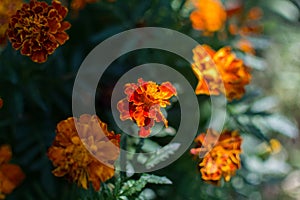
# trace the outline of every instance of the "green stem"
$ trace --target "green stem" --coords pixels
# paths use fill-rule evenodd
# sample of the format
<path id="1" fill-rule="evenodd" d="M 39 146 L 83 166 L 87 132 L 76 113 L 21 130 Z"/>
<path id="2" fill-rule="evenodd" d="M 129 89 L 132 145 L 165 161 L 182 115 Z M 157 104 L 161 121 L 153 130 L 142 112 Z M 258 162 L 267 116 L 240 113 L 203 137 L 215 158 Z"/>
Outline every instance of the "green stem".
<path id="1" fill-rule="evenodd" d="M 121 149 L 124 151 L 121 151 L 120 156 L 120 164 L 121 174 L 121 178 L 126 178 L 126 169 L 127 157 L 126 153 L 127 147 L 127 134 L 125 133 L 124 132 L 121 136 Z"/>

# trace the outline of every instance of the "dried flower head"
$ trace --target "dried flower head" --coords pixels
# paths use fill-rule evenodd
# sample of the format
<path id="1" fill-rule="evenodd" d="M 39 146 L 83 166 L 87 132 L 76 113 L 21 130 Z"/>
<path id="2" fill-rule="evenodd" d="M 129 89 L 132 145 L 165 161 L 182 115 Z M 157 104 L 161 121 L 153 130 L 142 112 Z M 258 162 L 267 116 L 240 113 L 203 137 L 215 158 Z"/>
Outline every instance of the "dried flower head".
<path id="1" fill-rule="evenodd" d="M 197 144 L 196 148 L 191 149 L 190 153 L 197 156 L 201 155 L 205 155 L 204 156 L 199 165 L 203 180 L 215 184 L 219 184 L 220 180 L 224 177 L 225 181 L 229 181 L 230 179 L 241 166 L 240 156 L 241 150 L 241 144 L 242 140 L 237 131 L 223 131 L 218 139 L 219 133 L 211 129 L 208 129 L 207 134 L 209 136 L 208 139 L 204 133 L 200 134 L 195 140 Z"/>
<path id="2" fill-rule="evenodd" d="M 71 117 L 58 123 L 56 131 L 56 136 L 54 141 L 48 152 L 48 156 L 55 168 L 53 171 L 53 175 L 60 177 L 65 176 L 70 180 L 77 183 L 80 186 L 86 189 L 88 188 L 89 182 L 91 182 L 95 191 L 100 189 L 101 182 L 104 182 L 114 176 L 114 163 L 119 155 L 119 151 L 120 135 L 117 135 L 107 130 L 107 125 L 100 120 L 96 115 L 81 115 L 79 119 Z"/>
<path id="3" fill-rule="evenodd" d="M 18 10 L 16 14 L 12 16 L 7 33 L 12 45 L 16 50 L 20 49 L 21 54 L 25 55 L 30 57 L 32 61 L 42 63 L 46 61 L 48 56 L 54 53 L 55 49 L 64 44 L 69 38 L 68 34 L 64 31 L 71 27 L 70 22 L 63 21 L 66 16 L 68 11 L 66 7 L 62 6 L 60 2 L 55 0 L 49 5 L 44 2 L 39 2 L 35 0 L 31 0 L 29 4 L 23 4 L 22 8 Z"/>
<path id="4" fill-rule="evenodd" d="M 196 0 L 198 1 L 194 1 L 196 9 L 191 13 L 190 18 L 192 25 L 194 29 L 203 31 L 205 35 L 208 35 L 214 32 L 218 31 L 223 28 L 224 25 L 226 20 L 226 12 L 222 4 L 219 0 Z"/>
<path id="5" fill-rule="evenodd" d="M 127 97 L 119 101 L 117 107 L 120 113 L 120 119 L 125 120 L 129 119 L 134 121 L 140 129 L 138 134 L 142 137 L 146 137 L 149 136 L 151 132 L 151 128 L 154 126 L 155 122 L 163 122 L 167 128 L 168 122 L 162 113 L 160 109 L 161 107 L 165 108 L 167 105 L 171 105 L 169 99 L 173 96 L 177 94 L 176 89 L 170 82 L 165 82 L 159 85 L 154 82 L 150 81 L 146 82 L 140 77 L 137 84 L 131 83 L 126 84 L 124 92 L 127 96 Z"/>
<path id="6" fill-rule="evenodd" d="M 9 161 L 10 161 L 12 156 L 12 152 L 10 146 L 6 145 L 4 145 L 0 147 L 0 199 L 4 199 L 6 195 L 11 193 L 24 179 L 25 175 L 19 166 L 14 164 L 10 164 Z"/>
<path id="7" fill-rule="evenodd" d="M 249 72 L 249 68 L 245 66 L 242 60 L 237 58 L 236 55 L 232 52 L 230 47 L 224 47 L 216 52 L 207 45 L 200 45 L 193 49 L 194 57 L 193 56 L 194 62 L 192 65 L 192 68 L 196 76 L 199 80 L 196 90 L 195 89 L 196 94 L 217 95 L 221 93 L 225 94 L 228 100 L 238 99 L 242 97 L 245 92 L 245 85 L 249 84 L 251 78 L 251 74 Z"/>
<path id="8" fill-rule="evenodd" d="M 15 1 L 9 0 L 0 0 L 0 45 L 5 45 L 7 40 L 7 30 L 9 26 L 9 22 L 12 15 L 15 14 L 18 9 L 21 8 L 23 2 L 21 1 L 23 0 L 13 0 Z"/>

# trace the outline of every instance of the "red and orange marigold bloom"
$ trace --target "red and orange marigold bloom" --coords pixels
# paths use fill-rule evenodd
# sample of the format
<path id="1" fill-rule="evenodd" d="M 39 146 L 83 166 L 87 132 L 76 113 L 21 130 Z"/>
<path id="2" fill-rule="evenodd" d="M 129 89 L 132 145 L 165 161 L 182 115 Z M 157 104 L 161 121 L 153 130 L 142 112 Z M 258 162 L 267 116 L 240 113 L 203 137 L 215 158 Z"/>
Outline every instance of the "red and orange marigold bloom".
<path id="1" fill-rule="evenodd" d="M 14 164 L 10 164 L 9 161 L 11 160 L 12 156 L 12 152 L 10 146 L 6 145 L 4 145 L 0 147 L 0 199 L 5 199 L 6 195 L 11 193 L 24 179 L 25 175 L 19 166 Z"/>
<path id="2" fill-rule="evenodd" d="M 54 53 L 55 49 L 64 44 L 69 38 L 68 34 L 64 31 L 70 28 L 70 23 L 66 21 L 63 21 L 66 16 L 68 12 L 67 8 L 61 5 L 59 1 L 54 0 L 50 6 L 45 2 L 39 2 L 35 0 L 31 0 L 29 4 L 23 4 L 22 8 L 15 13 L 11 18 L 7 32 L 9 39 L 16 50 L 20 49 L 21 54 L 25 55 L 30 57 L 32 61 L 42 63 L 46 61 L 48 56 Z"/>
<path id="3" fill-rule="evenodd" d="M 161 106 L 163 108 L 171 104 L 169 100 L 172 96 L 177 95 L 176 88 L 169 82 L 165 82 L 159 85 L 154 82 L 150 81 L 145 82 L 141 77 L 137 84 L 131 83 L 126 84 L 124 92 L 127 96 L 127 97 L 119 101 L 117 107 L 120 113 L 120 119 L 125 120 L 129 119 L 134 121 L 140 129 L 139 132 L 139 136 L 144 137 L 149 136 L 151 132 L 151 128 L 154 126 L 155 122 L 163 122 L 166 127 L 168 126 L 168 122 L 160 110 Z"/>
<path id="4" fill-rule="evenodd" d="M 23 0 L 13 0 L 15 1 L 9 0 L 0 0 L 0 45 L 2 45 L 6 44 L 7 36 L 7 30 L 9 25 L 10 17 L 14 14 L 15 14 L 18 9 L 21 8 L 23 2 L 21 1 Z"/>
<path id="5" fill-rule="evenodd" d="M 198 136 L 195 140 L 197 144 L 196 148 L 191 149 L 191 154 L 198 156 L 204 155 L 204 156 L 199 164 L 200 171 L 202 175 L 202 179 L 207 182 L 215 184 L 219 184 L 220 180 L 224 177 L 225 181 L 229 181 L 232 176 L 235 175 L 235 171 L 241 167 L 240 157 L 242 140 L 237 131 L 226 131 L 222 132 L 220 136 L 217 132 L 209 128 L 207 132 L 208 137 L 203 133 Z"/>
<path id="6" fill-rule="evenodd" d="M 92 183 L 93 187 L 97 192 L 100 188 L 101 182 L 104 182 L 114 176 L 114 161 L 118 158 L 119 154 L 120 135 L 116 134 L 112 131 L 108 131 L 107 125 L 100 120 L 97 116 L 93 115 L 93 116 L 85 114 L 80 116 L 80 118 L 71 117 L 58 123 L 56 131 L 56 136 L 52 145 L 48 150 L 48 156 L 55 168 L 52 173 L 58 177 L 66 176 L 70 180 L 77 183 L 77 185 L 87 189 L 90 181 Z"/>
<path id="7" fill-rule="evenodd" d="M 217 95 L 221 93 L 225 94 L 228 100 L 238 99 L 242 97 L 245 92 L 245 85 L 249 84 L 251 77 L 249 70 L 249 68 L 245 66 L 242 60 L 237 58 L 235 54 L 232 51 L 230 47 L 224 47 L 216 52 L 207 45 L 200 45 L 193 49 L 194 58 L 193 56 L 194 63 L 192 64 L 192 68 L 199 82 L 195 91 L 196 94 Z"/>
<path id="8" fill-rule="evenodd" d="M 219 0 L 195 0 L 194 2 L 196 9 L 191 13 L 190 18 L 192 25 L 194 29 L 203 31 L 205 35 L 209 35 L 210 33 L 218 31 L 223 28 L 224 25 L 226 20 L 226 12 L 222 4 Z"/>

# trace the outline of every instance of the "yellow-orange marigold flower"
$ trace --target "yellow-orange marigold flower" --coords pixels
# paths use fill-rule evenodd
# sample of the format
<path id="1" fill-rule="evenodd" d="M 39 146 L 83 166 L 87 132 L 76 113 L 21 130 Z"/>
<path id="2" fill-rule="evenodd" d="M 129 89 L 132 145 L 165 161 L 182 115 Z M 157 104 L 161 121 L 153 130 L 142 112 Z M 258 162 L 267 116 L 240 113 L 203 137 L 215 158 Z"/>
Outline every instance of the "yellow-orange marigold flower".
<path id="1" fill-rule="evenodd" d="M 207 134 L 211 137 L 206 138 L 204 133 L 199 135 L 195 140 L 197 144 L 197 148 L 193 148 L 190 152 L 194 155 L 198 156 L 202 154 L 204 156 L 200 163 L 199 162 L 200 171 L 202 175 L 202 179 L 210 183 L 218 184 L 224 176 L 225 181 L 229 181 L 231 177 L 235 174 L 235 171 L 241 167 L 240 157 L 241 149 L 241 144 L 242 140 L 237 131 L 224 131 L 217 140 L 219 134 L 215 131 L 211 129 L 208 129 Z"/>
<path id="2" fill-rule="evenodd" d="M 237 58 L 235 54 L 232 51 L 230 47 L 224 47 L 216 52 L 207 45 L 200 45 L 193 49 L 194 57 L 193 56 L 194 63 L 192 64 L 192 68 L 199 82 L 195 91 L 196 94 L 217 95 L 221 93 L 225 94 L 228 100 L 238 99 L 242 97 L 245 92 L 245 85 L 249 84 L 251 78 L 251 74 L 249 72 L 249 68 L 245 66 L 242 60 Z"/>
<path id="3" fill-rule="evenodd" d="M 24 180 L 25 176 L 25 175 L 19 166 L 14 164 L 10 164 L 9 161 L 10 161 L 12 156 L 12 152 L 10 146 L 6 145 L 4 145 L 0 147 L 0 199 L 4 199 L 5 195 L 9 194 Z"/>
<path id="4" fill-rule="evenodd" d="M 11 18 L 7 32 L 9 39 L 16 50 L 20 49 L 21 54 L 25 55 L 30 57 L 32 61 L 42 63 L 46 61 L 48 56 L 52 54 L 59 45 L 63 45 L 69 38 L 68 34 L 64 31 L 70 28 L 70 23 L 62 20 L 66 17 L 68 11 L 66 7 L 62 6 L 60 2 L 55 0 L 49 5 L 44 2 L 39 2 L 35 0 L 31 0 L 29 4 L 23 4 L 22 8 L 14 15 Z"/>
<path id="5" fill-rule="evenodd" d="M 59 177 L 65 176 L 70 180 L 77 183 L 80 186 L 86 189 L 88 188 L 89 182 L 91 182 L 95 190 L 99 190 L 101 183 L 109 179 L 114 176 L 114 163 L 119 155 L 119 151 L 120 135 L 117 135 L 107 130 L 107 125 L 100 120 L 97 116 L 93 115 L 81 115 L 79 119 L 71 117 L 58 123 L 56 131 L 56 136 L 52 145 L 48 150 L 48 156 L 55 167 L 53 174 Z"/>
<path id="6" fill-rule="evenodd" d="M 0 45 L 2 45 L 6 44 L 7 36 L 7 31 L 9 24 L 10 17 L 22 6 L 22 0 L 13 0 L 15 1 L 9 0 L 0 0 Z"/>
<path id="7" fill-rule="evenodd" d="M 82 9 L 86 6 L 86 4 L 90 3 L 94 3 L 98 1 L 99 0 L 72 0 L 71 2 L 71 6 L 72 10 L 76 11 L 76 12 Z"/>
<path id="8" fill-rule="evenodd" d="M 192 25 L 194 29 L 204 31 L 205 34 L 209 34 L 213 32 L 215 32 L 223 28 L 224 24 L 226 20 L 226 12 L 222 4 L 219 0 L 197 0 L 199 1 L 195 1 L 196 10 L 195 10 L 191 13 L 190 18 Z"/>
<path id="9" fill-rule="evenodd" d="M 164 107 L 171 104 L 169 100 L 172 96 L 177 95 L 175 87 L 169 82 L 165 82 L 159 85 L 154 82 L 150 81 L 146 82 L 140 77 L 137 84 L 131 83 L 126 84 L 124 92 L 127 96 L 127 97 L 119 101 L 117 107 L 120 113 L 120 119 L 125 120 L 129 119 L 134 121 L 140 129 L 138 134 L 142 137 L 146 137 L 149 136 L 151 132 L 151 128 L 154 126 L 155 122 L 163 122 L 167 128 L 168 122 L 159 108 Z"/>

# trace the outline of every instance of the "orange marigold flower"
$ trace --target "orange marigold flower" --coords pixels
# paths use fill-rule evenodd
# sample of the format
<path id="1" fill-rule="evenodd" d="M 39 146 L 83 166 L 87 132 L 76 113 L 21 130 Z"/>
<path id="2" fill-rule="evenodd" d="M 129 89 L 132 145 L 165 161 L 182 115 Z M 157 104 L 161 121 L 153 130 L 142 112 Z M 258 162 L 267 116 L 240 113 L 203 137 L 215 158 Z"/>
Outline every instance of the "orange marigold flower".
<path id="1" fill-rule="evenodd" d="M 242 140 L 237 131 L 224 131 L 217 140 L 219 134 L 215 131 L 208 128 L 207 135 L 211 137 L 206 138 L 204 133 L 200 134 L 195 140 L 197 144 L 197 148 L 193 148 L 190 152 L 194 155 L 204 155 L 204 157 L 199 164 L 201 174 L 204 181 L 215 184 L 219 184 L 220 180 L 224 177 L 225 181 L 229 181 L 230 179 L 241 166 L 240 158 L 241 148 L 241 144 Z"/>
<path id="2" fill-rule="evenodd" d="M 11 160 L 12 154 L 12 152 L 10 146 L 6 145 L 4 145 L 0 147 L 0 199 L 4 199 L 5 195 L 9 194 L 24 180 L 25 176 L 25 175 L 19 166 L 14 164 L 11 164 L 7 163 Z"/>
<path id="3" fill-rule="evenodd" d="M 177 95 L 175 87 L 169 82 L 165 82 L 159 85 L 154 82 L 150 81 L 146 82 L 140 77 L 137 84 L 131 83 L 126 84 L 124 92 L 127 96 L 127 97 L 119 101 L 117 107 L 120 113 L 120 119 L 125 120 L 129 119 L 134 121 L 140 129 L 139 132 L 139 136 L 144 137 L 149 136 L 151 132 L 151 128 L 154 126 L 155 122 L 163 122 L 167 128 L 168 122 L 162 113 L 160 109 L 161 107 L 165 108 L 167 105 L 171 105 L 169 100 L 172 96 Z"/>
<path id="4" fill-rule="evenodd" d="M 71 2 L 71 6 L 72 10 L 74 10 L 76 12 L 82 9 L 86 6 L 86 4 L 90 3 L 94 3 L 98 1 L 99 0 L 72 0 Z"/>
<path id="5" fill-rule="evenodd" d="M 191 13 L 190 18 L 192 25 L 194 29 L 204 31 L 204 33 L 208 35 L 213 32 L 215 32 L 223 28 L 224 24 L 226 20 L 226 13 L 224 8 L 222 4 L 219 0 L 197 0 L 199 1 L 195 1 L 196 10 L 195 10 Z"/>
<path id="6" fill-rule="evenodd" d="M 66 17 L 68 11 L 66 7 L 62 6 L 60 2 L 55 0 L 49 5 L 44 2 L 39 2 L 35 0 L 31 0 L 29 4 L 23 4 L 22 8 L 18 10 L 16 14 L 12 16 L 10 21 L 9 26 L 7 33 L 12 45 L 16 50 L 21 49 L 20 51 L 22 55 L 25 55 L 30 57 L 32 61 L 42 63 L 46 61 L 48 56 L 52 54 L 59 45 L 63 45 L 69 38 L 68 34 L 64 31 L 70 28 L 70 23 L 62 20 Z"/>
<path id="7" fill-rule="evenodd" d="M 112 130 L 111 132 L 107 130 L 107 125 L 100 120 L 97 116 L 93 115 L 93 116 L 85 114 L 78 119 L 73 117 L 71 117 L 58 123 L 56 131 L 56 136 L 52 145 L 48 150 L 48 156 L 55 167 L 53 174 L 58 177 L 66 176 L 70 180 L 77 183 L 80 186 L 87 189 L 90 181 L 92 184 L 94 189 L 98 191 L 100 188 L 101 182 L 104 182 L 114 176 L 114 161 L 118 158 L 119 154 L 120 135 L 116 135 Z M 95 158 L 101 158 L 101 162 L 98 160 Z"/>
<path id="8" fill-rule="evenodd" d="M 245 92 L 245 85 L 249 84 L 251 78 L 251 74 L 249 72 L 249 68 L 245 66 L 242 60 L 237 58 L 236 56 L 232 51 L 230 47 L 224 47 L 216 52 L 207 45 L 199 45 L 193 49 L 194 57 L 193 56 L 194 62 L 192 65 L 192 68 L 196 76 L 200 80 L 195 91 L 196 94 L 217 95 L 221 93 L 225 94 L 228 100 L 238 99 L 242 97 Z"/>
<path id="9" fill-rule="evenodd" d="M 10 17 L 14 14 L 15 14 L 18 9 L 21 8 L 22 4 L 22 0 L 13 0 L 15 1 L 9 0 L 0 0 L 0 45 L 5 45 L 7 40 L 7 31 L 9 24 Z"/>
<path id="10" fill-rule="evenodd" d="M 239 34 L 243 36 L 261 34 L 263 31 L 263 26 L 259 20 L 261 19 L 263 15 L 263 11 L 259 7 L 255 7 L 251 8 L 248 12 L 244 11 L 244 8 L 242 4 L 234 4 L 234 6 L 231 6 L 227 8 L 226 12 L 229 19 L 229 32 L 233 35 Z M 243 14 L 246 13 L 246 15 Z"/>

